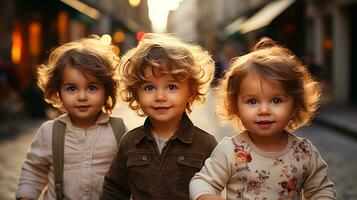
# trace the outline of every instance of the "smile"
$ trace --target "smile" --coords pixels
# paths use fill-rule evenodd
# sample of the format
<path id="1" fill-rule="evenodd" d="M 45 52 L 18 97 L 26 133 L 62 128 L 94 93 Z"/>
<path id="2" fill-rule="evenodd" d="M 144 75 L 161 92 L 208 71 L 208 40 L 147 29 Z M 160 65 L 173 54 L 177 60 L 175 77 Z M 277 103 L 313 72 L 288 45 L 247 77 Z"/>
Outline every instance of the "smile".
<path id="1" fill-rule="evenodd" d="M 168 107 L 161 106 L 157 107 L 153 107 L 154 110 L 158 112 L 164 112 L 171 108 L 172 107 Z"/>
<path id="2" fill-rule="evenodd" d="M 273 121 L 259 121 L 255 123 L 261 128 L 268 128 L 275 122 Z"/>

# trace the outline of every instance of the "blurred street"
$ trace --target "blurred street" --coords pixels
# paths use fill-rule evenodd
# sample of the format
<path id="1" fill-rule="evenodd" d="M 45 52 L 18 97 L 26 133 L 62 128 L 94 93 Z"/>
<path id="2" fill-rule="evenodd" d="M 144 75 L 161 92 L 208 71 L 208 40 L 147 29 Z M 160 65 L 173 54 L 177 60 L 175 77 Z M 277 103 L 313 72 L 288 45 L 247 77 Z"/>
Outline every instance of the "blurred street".
<path id="1" fill-rule="evenodd" d="M 0 164 L 0 200 L 14 199 L 17 184 L 22 162 L 38 128 L 45 120 L 44 116 L 52 116 L 47 113 L 49 105 L 44 102 L 41 91 L 36 85 L 35 76 L 36 66 L 46 63 L 51 50 L 59 45 L 94 34 L 99 36 L 104 43 L 112 46 L 115 53 L 121 57 L 130 49 L 137 45 L 145 33 L 154 32 L 164 32 L 172 34 L 186 42 L 198 44 L 210 53 L 215 63 L 215 78 L 219 80 L 230 65 L 232 58 L 248 53 L 255 42 L 263 36 L 269 37 L 291 50 L 323 85 L 322 107 L 316 119 L 312 125 L 299 130 L 298 134 L 310 139 L 320 152 L 330 168 L 330 176 L 337 189 L 338 199 L 347 200 L 357 200 L 357 103 L 357 38 L 352 36 L 357 35 L 357 0 L 331 0 L 327 1 L 295 0 L 221 0 L 105 0 L 8 0 L 0 2 Z M 232 126 L 220 123 L 214 113 L 215 107 L 215 98 L 210 94 L 204 106 L 194 108 L 191 119 L 199 127 L 215 135 L 219 142 L 223 137 L 236 133 Z M 139 117 L 123 103 L 119 102 L 112 115 L 122 117 L 129 129 L 141 125 L 145 119 Z"/>
<path id="2" fill-rule="evenodd" d="M 337 189 L 338 199 L 349 200 L 353 200 L 357 199 L 357 158 L 355 154 L 357 151 L 357 140 L 348 137 L 340 131 L 333 129 L 315 123 L 310 126 L 302 129 L 297 134 L 309 138 L 318 149 L 330 168 L 330 177 L 335 184 Z M 9 127 L 6 129 L 2 128 L 0 134 L 0 164 L 1 168 L 0 173 L 0 200 L 7 200 L 14 199 L 14 194 L 16 189 L 22 161 L 31 142 L 31 140 L 43 120 L 25 119 L 27 120 L 20 120 L 6 126 L 2 125 L 0 127 Z M 225 136 L 234 134 L 234 129 L 230 126 L 218 123 L 217 119 L 214 114 L 215 98 L 210 94 L 205 105 L 195 109 L 191 116 L 191 118 L 197 126 L 215 135 L 219 141 Z M 114 111 L 114 115 L 123 117 L 125 122 L 129 129 L 133 128 L 138 125 L 142 124 L 144 118 L 138 118 L 135 113 L 128 109 L 125 104 L 119 104 L 118 108 Z"/>

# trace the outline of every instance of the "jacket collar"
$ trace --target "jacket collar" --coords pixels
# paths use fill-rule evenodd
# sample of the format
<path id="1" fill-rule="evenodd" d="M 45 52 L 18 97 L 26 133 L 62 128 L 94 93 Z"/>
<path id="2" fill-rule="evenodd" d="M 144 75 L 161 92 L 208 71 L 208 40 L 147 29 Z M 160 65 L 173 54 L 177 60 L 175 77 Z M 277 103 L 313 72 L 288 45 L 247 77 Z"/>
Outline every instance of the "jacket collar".
<path id="1" fill-rule="evenodd" d="M 178 128 L 170 139 L 170 141 L 176 139 L 176 138 L 187 144 L 191 144 L 193 139 L 194 131 L 195 127 L 191 120 L 189 118 L 186 113 L 184 113 Z M 145 138 L 149 140 L 154 140 L 152 135 L 151 132 L 152 126 L 149 118 L 148 116 L 145 120 L 144 125 L 139 128 L 139 133 L 135 140 L 135 144 L 139 143 Z"/>

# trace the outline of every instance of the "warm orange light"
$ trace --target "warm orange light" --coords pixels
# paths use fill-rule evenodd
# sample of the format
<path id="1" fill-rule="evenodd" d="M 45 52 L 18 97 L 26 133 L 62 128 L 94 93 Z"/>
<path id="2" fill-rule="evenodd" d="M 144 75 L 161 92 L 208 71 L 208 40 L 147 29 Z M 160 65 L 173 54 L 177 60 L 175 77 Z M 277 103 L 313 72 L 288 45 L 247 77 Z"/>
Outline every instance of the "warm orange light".
<path id="1" fill-rule="evenodd" d="M 113 52 L 117 55 L 121 54 L 120 53 L 120 48 L 118 46 L 114 45 L 113 45 L 112 49 L 113 47 Z"/>
<path id="2" fill-rule="evenodd" d="M 59 41 L 60 43 L 64 43 L 67 42 L 67 35 L 68 19 L 69 18 L 67 13 L 63 11 L 61 11 L 58 16 L 57 29 L 58 29 Z"/>
<path id="3" fill-rule="evenodd" d="M 327 50 L 331 50 L 333 47 L 333 40 L 330 38 L 326 38 L 323 43 L 324 48 Z"/>
<path id="4" fill-rule="evenodd" d="M 118 31 L 114 33 L 113 38 L 113 39 L 116 43 L 120 43 L 124 41 L 125 39 L 125 33 L 124 35 L 123 31 Z"/>
<path id="5" fill-rule="evenodd" d="M 19 25 L 15 25 L 14 31 L 12 35 L 12 43 L 11 54 L 12 62 L 15 64 L 19 64 L 21 60 L 21 53 L 23 44 L 22 43 L 21 30 Z"/>
<path id="6" fill-rule="evenodd" d="M 40 54 L 41 50 L 41 33 L 42 27 L 40 23 L 38 22 L 31 22 L 29 25 L 29 50 L 32 56 L 37 56 Z"/>

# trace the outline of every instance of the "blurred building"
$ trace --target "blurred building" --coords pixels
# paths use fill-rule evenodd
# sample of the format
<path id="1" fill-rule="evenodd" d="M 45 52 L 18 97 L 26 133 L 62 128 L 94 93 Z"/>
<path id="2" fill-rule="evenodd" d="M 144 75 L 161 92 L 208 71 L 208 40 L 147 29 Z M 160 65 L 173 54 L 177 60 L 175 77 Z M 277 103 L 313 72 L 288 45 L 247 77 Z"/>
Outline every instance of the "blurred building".
<path id="1" fill-rule="evenodd" d="M 357 93 L 352 90 L 357 87 L 357 80 L 352 78 L 357 72 L 356 66 L 357 60 L 356 39 L 352 36 L 356 34 L 356 29 L 357 13 L 357 0 L 275 0 L 271 1 L 265 0 L 223 0 L 219 1 L 211 0 L 187 0 L 182 2 L 180 8 L 170 15 L 170 32 L 175 32 L 181 37 L 189 41 L 195 41 L 202 45 L 218 58 L 228 48 L 232 49 L 235 56 L 248 52 L 251 46 L 255 41 L 263 36 L 268 36 L 289 48 L 311 68 L 312 72 L 326 85 L 326 103 L 344 105 L 357 103 Z"/>
<path id="2" fill-rule="evenodd" d="M 35 66 L 44 62 L 47 58 L 51 49 L 63 43 L 71 41 L 93 34 L 99 35 L 108 34 L 112 42 L 115 47 L 115 51 L 119 54 L 136 45 L 137 41 L 136 36 L 139 31 L 149 32 L 151 25 L 147 15 L 148 11 L 146 0 L 80 0 L 9 0 L 0 2 L 0 36 L 1 40 L 0 45 L 0 89 L 7 88 L 1 93 L 0 104 L 0 115 L 6 116 L 7 112 L 11 113 L 11 110 L 22 110 L 20 109 L 9 109 L 8 102 L 11 101 L 15 104 L 19 104 L 18 108 L 25 108 L 29 109 L 31 113 L 36 112 L 40 112 L 44 105 L 41 97 L 41 93 L 38 89 L 34 81 L 33 77 Z M 15 100 L 8 100 L 9 94 L 13 94 Z"/>
<path id="3" fill-rule="evenodd" d="M 355 77 L 357 76 L 357 71 L 356 67 L 357 63 L 357 39 L 354 37 L 357 33 L 357 0 L 330 0 L 326 1 L 318 0 L 311 0 L 307 1 L 306 12 L 306 25 L 307 27 L 305 45 L 306 43 L 306 51 L 311 51 L 316 64 L 322 67 L 321 72 L 322 78 L 329 87 L 327 88 L 331 95 L 330 100 L 335 104 L 352 104 L 357 105 L 357 95 L 356 91 L 357 85 L 357 81 Z"/>

